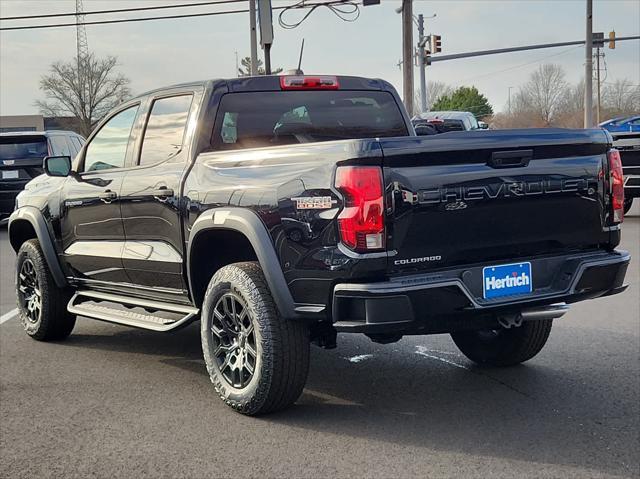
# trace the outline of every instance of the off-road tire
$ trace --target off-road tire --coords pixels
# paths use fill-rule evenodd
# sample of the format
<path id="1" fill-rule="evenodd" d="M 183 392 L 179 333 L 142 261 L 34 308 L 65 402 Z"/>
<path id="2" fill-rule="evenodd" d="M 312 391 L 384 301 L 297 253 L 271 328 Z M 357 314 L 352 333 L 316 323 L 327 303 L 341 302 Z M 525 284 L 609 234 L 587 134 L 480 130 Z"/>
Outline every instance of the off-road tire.
<path id="1" fill-rule="evenodd" d="M 70 335 L 75 325 L 76 316 L 67 311 L 67 305 L 72 294 L 69 290 L 59 288 L 55 283 L 43 254 L 38 239 L 31 239 L 22 244 L 17 255 L 16 266 L 15 285 L 19 318 L 27 334 L 34 339 L 41 341 L 62 340 Z M 39 312 L 30 315 L 25 299 L 25 295 L 21 290 L 21 273 L 24 277 L 23 265 L 28 262 L 29 270 L 37 281 L 37 288 L 39 292 Z"/>
<path id="2" fill-rule="evenodd" d="M 308 375 L 310 338 L 307 326 L 303 323 L 285 319 L 280 316 L 259 264 L 255 262 L 243 262 L 226 266 L 217 271 L 209 283 L 203 303 L 201 322 L 201 336 L 204 358 L 210 378 L 220 398 L 229 406 L 240 413 L 248 415 L 259 415 L 283 409 L 293 404 L 301 394 Z M 235 387 L 220 369 L 225 364 L 227 352 L 221 360 L 214 352 L 221 342 L 211 330 L 215 326 L 220 331 L 220 302 L 230 295 L 239 300 L 243 313 L 245 307 L 255 333 L 256 356 L 253 373 L 245 386 Z M 213 316 L 218 310 L 218 319 Z M 225 369 L 228 377 L 229 370 Z"/>
<path id="3" fill-rule="evenodd" d="M 453 340 L 461 352 L 469 359 L 482 366 L 496 366 L 500 367 L 516 365 L 534 357 L 542 350 L 550 334 L 553 320 L 524 321 L 521 326 L 508 329 L 502 328 L 496 330 L 461 332 L 451 334 Z"/>

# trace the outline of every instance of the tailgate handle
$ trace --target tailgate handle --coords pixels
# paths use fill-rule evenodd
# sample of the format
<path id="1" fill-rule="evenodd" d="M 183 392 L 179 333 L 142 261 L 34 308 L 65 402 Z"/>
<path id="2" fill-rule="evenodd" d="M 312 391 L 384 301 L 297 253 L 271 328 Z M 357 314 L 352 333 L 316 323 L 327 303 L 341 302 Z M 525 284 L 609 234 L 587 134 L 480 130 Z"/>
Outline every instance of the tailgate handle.
<path id="1" fill-rule="evenodd" d="M 490 167 L 497 168 L 503 168 L 524 167 L 528 165 L 533 156 L 533 150 L 529 149 L 530 150 L 501 151 L 497 152 L 493 152 L 491 158 L 487 163 Z"/>

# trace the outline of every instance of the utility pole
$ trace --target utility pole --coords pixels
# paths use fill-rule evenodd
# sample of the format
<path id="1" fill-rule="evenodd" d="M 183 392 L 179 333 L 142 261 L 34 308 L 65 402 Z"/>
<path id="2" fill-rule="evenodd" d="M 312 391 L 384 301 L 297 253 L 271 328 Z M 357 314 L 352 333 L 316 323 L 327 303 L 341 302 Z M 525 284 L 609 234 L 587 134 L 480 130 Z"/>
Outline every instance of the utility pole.
<path id="1" fill-rule="evenodd" d="M 274 38 L 272 18 L 272 9 L 271 0 L 258 0 L 257 7 L 258 5 L 258 16 L 260 32 L 260 43 L 264 51 L 265 75 L 271 75 L 271 48 Z"/>
<path id="2" fill-rule="evenodd" d="M 414 92 L 413 69 L 413 25 L 412 0 L 403 0 L 402 5 L 402 28 L 403 40 L 402 44 L 403 48 L 403 98 L 405 106 L 410 116 L 413 116 L 414 112 L 413 98 Z"/>
<path id="3" fill-rule="evenodd" d="M 600 46 L 598 45 L 596 49 L 596 68 L 597 68 L 596 72 L 597 78 L 596 77 L 597 87 L 597 98 L 596 119 L 596 125 L 600 125 L 600 119 L 601 97 L 601 90 L 600 67 Z"/>
<path id="4" fill-rule="evenodd" d="M 256 22 L 256 0 L 249 0 L 250 31 L 250 49 L 251 47 L 250 55 L 250 59 L 251 63 L 250 72 L 252 76 L 256 76 L 258 73 L 257 43 Z"/>
<path id="5" fill-rule="evenodd" d="M 592 20 L 593 10 L 593 0 L 586 0 L 586 26 L 585 49 L 585 82 L 584 105 L 584 128 L 590 128 L 593 126 L 592 111 L 593 107 L 592 103 L 593 99 L 593 87 L 592 83 L 593 73 L 592 52 L 593 40 Z"/>
<path id="6" fill-rule="evenodd" d="M 420 72 L 420 83 L 421 105 L 421 112 L 427 112 L 427 107 L 425 67 L 424 23 L 424 18 L 423 14 L 418 14 L 418 30 L 419 34 L 418 45 L 418 65 Z"/>

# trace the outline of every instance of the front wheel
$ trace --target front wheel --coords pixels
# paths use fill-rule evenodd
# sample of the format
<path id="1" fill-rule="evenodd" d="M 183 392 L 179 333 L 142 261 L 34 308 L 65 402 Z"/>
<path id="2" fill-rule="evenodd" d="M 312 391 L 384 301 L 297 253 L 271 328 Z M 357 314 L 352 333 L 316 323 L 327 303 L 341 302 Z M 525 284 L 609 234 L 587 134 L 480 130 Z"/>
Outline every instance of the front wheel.
<path id="1" fill-rule="evenodd" d="M 492 330 L 485 330 L 451 333 L 452 338 L 458 348 L 466 357 L 480 365 L 491 366 L 511 366 L 529 360 L 539 353 L 545 345 L 550 333 L 553 320 L 524 321 L 521 326 L 508 329 L 503 328 Z"/>
<path id="2" fill-rule="evenodd" d="M 22 244 L 17 254 L 15 283 L 18 309 L 20 321 L 28 335 L 37 340 L 43 341 L 64 339 L 72 332 L 77 317 L 67 311 L 67 304 L 71 296 L 70 291 L 57 287 L 50 272 L 39 243 L 37 239 L 31 239 Z"/>
<path id="3" fill-rule="evenodd" d="M 623 211 L 625 215 L 629 212 L 632 206 L 634 198 L 630 197 L 632 198 L 625 198 L 623 205 Z"/>
<path id="4" fill-rule="evenodd" d="M 220 397 L 226 404 L 241 413 L 249 415 L 258 415 L 283 409 L 294 403 L 300 395 L 305 384 L 309 365 L 309 336 L 307 327 L 301 323 L 284 319 L 279 314 L 261 269 L 257 263 L 246 262 L 229 265 L 222 268 L 211 279 L 203 303 L 201 323 L 201 338 L 204 357 L 211 381 Z"/>

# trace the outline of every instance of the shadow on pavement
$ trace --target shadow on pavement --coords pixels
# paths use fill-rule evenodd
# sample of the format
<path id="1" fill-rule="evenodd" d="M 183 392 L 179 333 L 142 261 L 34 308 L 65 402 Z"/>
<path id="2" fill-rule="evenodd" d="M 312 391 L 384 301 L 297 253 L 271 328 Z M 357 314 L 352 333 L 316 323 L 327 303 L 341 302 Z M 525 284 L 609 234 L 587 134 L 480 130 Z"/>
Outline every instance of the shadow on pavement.
<path id="1" fill-rule="evenodd" d="M 430 339 L 414 338 L 386 347 L 373 345 L 363 338 L 352 337 L 341 342 L 338 350 L 325 351 L 312 347 L 312 364 L 306 388 L 299 402 L 289 410 L 253 420 L 307 430 L 311 433 L 335 434 L 343 438 L 364 438 L 394 447 L 411 446 L 431 450 L 470 454 L 488 458 L 497 457 L 544 464 L 556 464 L 632 476 L 637 460 L 632 444 L 637 442 L 638 406 L 616 401 L 616 397 L 629 397 L 629 371 L 611 371 L 605 363 L 594 363 L 594 356 L 586 351 L 563 357 L 563 350 L 552 350 L 526 365 L 502 369 L 483 369 L 475 367 L 450 347 L 446 350 L 429 350 L 420 345 L 430 343 Z M 203 383 L 208 380 L 201 354 L 198 324 L 172 334 L 158 334 L 135 330 L 119 330 L 111 334 L 97 335 L 73 334 L 64 346 L 156 356 L 161 363 L 201 377 Z M 348 361 L 348 357 L 364 351 L 373 353 L 368 359 L 356 363 Z M 575 338 L 588 345 L 590 338 Z M 212 388 L 210 400 L 217 401 Z M 430 353 L 418 354 L 419 348 Z M 221 409 L 218 414 L 232 414 Z"/>

